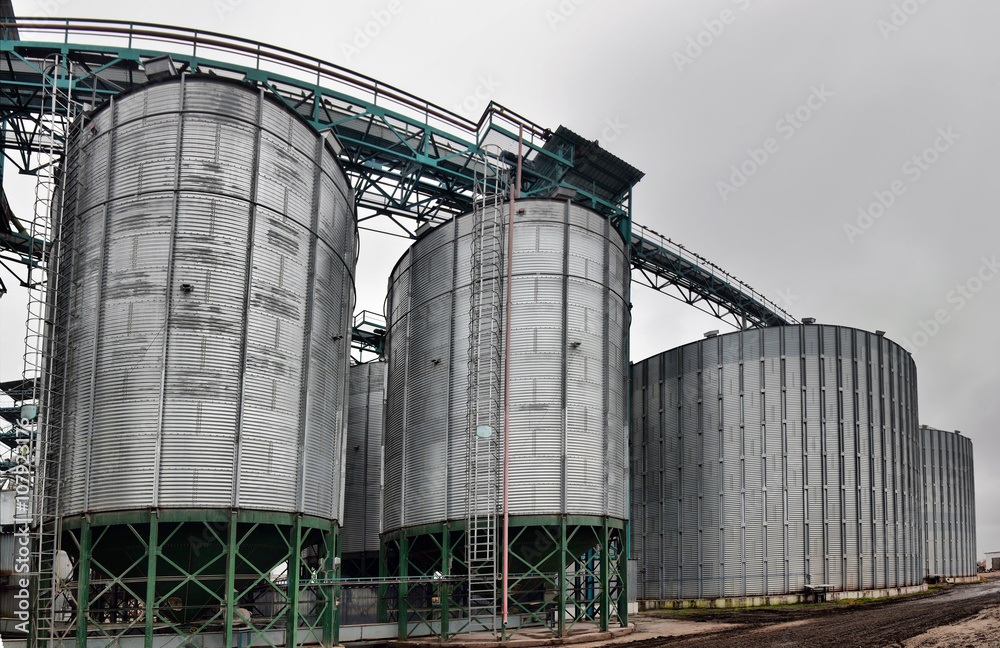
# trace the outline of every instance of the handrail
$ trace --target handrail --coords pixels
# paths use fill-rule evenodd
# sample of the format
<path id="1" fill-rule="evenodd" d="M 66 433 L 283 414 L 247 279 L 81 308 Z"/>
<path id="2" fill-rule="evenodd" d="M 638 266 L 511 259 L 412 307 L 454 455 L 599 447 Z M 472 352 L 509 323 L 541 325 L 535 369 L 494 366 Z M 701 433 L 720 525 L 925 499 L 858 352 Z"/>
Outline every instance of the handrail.
<path id="1" fill-rule="evenodd" d="M 124 41 L 129 49 L 137 48 L 147 38 L 159 44 L 170 44 L 187 48 L 173 52 L 197 58 L 203 56 L 198 49 L 233 53 L 248 60 L 237 63 L 263 71 L 281 72 L 304 81 L 300 74 L 305 73 L 314 85 L 330 89 L 342 86 L 369 95 L 373 104 L 379 105 L 380 100 L 389 100 L 416 113 L 429 125 L 431 118 L 458 130 L 462 135 L 474 137 L 479 127 L 493 114 L 524 128 L 535 136 L 544 137 L 548 131 L 513 111 L 491 100 L 479 121 L 473 121 L 441 106 L 394 86 L 328 61 L 282 47 L 212 31 L 198 30 L 156 23 L 93 19 L 26 17 L 3 23 L 20 31 L 20 42 L 30 41 L 33 34 L 57 35 L 60 41 L 42 41 L 66 43 L 79 36 L 101 36 Z M 268 70 L 266 64 L 276 64 L 280 69 Z M 334 86 L 326 85 L 324 81 L 333 82 Z"/>
<path id="2" fill-rule="evenodd" d="M 5 49 L 46 45 L 64 50 L 76 47 L 131 57 L 164 53 L 173 54 L 197 66 L 233 69 L 250 76 L 257 72 L 271 77 L 260 80 L 280 86 L 289 84 L 298 91 L 316 94 L 317 104 L 322 94 L 336 101 L 353 102 L 363 110 L 400 119 L 414 127 L 432 130 L 442 138 L 442 144 L 449 142 L 467 153 L 480 146 L 484 129 L 508 137 L 512 143 L 519 140 L 509 133 L 523 130 L 529 150 L 550 155 L 563 164 L 573 164 L 541 148 L 552 132 L 491 100 L 477 122 L 396 87 L 330 62 L 281 47 L 217 32 L 153 23 L 93 19 L 26 17 L 3 22 L 18 31 L 19 40 L 2 40 Z M 735 308 L 763 322 L 774 320 L 796 321 L 782 309 L 748 285 L 713 263 L 652 230 L 632 223 L 633 264 L 641 268 L 645 259 L 635 242 L 644 240 L 698 270 L 701 297 L 730 309 Z M 670 268 L 654 265 L 653 274 L 671 279 Z M 78 46 L 72 43 L 90 36 L 95 42 Z"/>
<path id="3" fill-rule="evenodd" d="M 649 228 L 632 222 L 632 237 L 642 242 L 648 242 L 690 264 L 720 283 L 737 290 L 754 302 L 764 310 L 770 311 L 782 317 L 786 322 L 793 323 L 798 321 L 783 309 L 755 289 L 709 260 Z"/>

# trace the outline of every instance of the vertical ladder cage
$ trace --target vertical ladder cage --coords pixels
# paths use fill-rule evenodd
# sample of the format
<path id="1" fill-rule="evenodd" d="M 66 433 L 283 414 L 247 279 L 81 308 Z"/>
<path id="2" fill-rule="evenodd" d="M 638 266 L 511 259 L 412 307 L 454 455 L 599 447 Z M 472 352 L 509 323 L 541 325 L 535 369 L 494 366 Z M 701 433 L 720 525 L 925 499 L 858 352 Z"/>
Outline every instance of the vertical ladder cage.
<path id="1" fill-rule="evenodd" d="M 35 131 L 38 165 L 33 214 L 30 226 L 30 260 L 27 277 L 28 303 L 24 350 L 23 379 L 27 392 L 22 402 L 21 431 L 26 439 L 23 459 L 31 492 L 28 523 L 31 537 L 31 562 L 28 574 L 31 584 L 31 613 L 28 642 L 30 648 L 58 645 L 74 633 L 77 613 L 74 594 L 66 585 L 73 578 L 59 562 L 61 548 L 61 524 L 59 506 L 60 456 L 64 451 L 61 387 L 64 368 L 61 351 L 64 328 L 55 311 L 55 297 L 59 281 L 60 217 L 64 192 L 61 186 L 68 144 L 80 106 L 72 98 L 73 78 L 71 64 L 59 54 L 46 59 L 43 74 L 42 104 Z"/>
<path id="2" fill-rule="evenodd" d="M 468 404 L 466 519 L 466 558 L 468 573 L 468 632 L 484 631 L 498 634 L 497 616 L 499 580 L 498 551 L 498 520 L 502 512 L 502 435 L 507 433 L 503 426 L 503 320 L 505 231 L 504 192 L 509 183 L 509 171 L 500 167 L 489 155 L 483 154 L 475 168 L 474 219 L 471 256 L 472 289 L 470 306 Z"/>

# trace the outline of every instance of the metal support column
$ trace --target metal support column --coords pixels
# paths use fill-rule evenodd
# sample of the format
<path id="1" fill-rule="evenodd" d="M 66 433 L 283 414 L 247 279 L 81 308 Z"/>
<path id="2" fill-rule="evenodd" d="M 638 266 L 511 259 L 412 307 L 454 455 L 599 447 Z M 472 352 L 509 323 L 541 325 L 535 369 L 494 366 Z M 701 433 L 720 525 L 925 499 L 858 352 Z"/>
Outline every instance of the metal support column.
<path id="1" fill-rule="evenodd" d="M 609 628 L 609 620 L 611 613 L 610 590 L 610 573 L 609 556 L 611 545 L 607 517 L 602 521 L 599 556 L 600 564 L 599 578 L 600 596 L 600 629 L 606 632 Z"/>
<path id="2" fill-rule="evenodd" d="M 235 592 L 236 558 L 238 544 L 237 521 L 237 512 L 233 511 L 230 515 L 228 530 L 226 553 L 227 564 L 225 578 L 225 590 L 222 597 L 225 602 L 225 617 L 223 621 L 225 646 L 233 646 L 233 618 L 235 606 L 234 597 Z"/>
<path id="3" fill-rule="evenodd" d="M 449 579 L 451 575 L 450 567 L 453 548 L 451 544 L 451 523 L 446 523 L 442 532 L 442 561 L 440 570 L 443 577 L 442 582 L 439 586 L 440 616 L 440 635 L 443 641 L 449 638 L 449 628 L 450 604 L 452 586 Z"/>
<path id="4" fill-rule="evenodd" d="M 558 553 L 559 557 L 559 572 L 558 576 L 559 584 L 559 604 L 557 610 L 558 617 L 557 622 L 557 636 L 561 637 L 566 636 L 566 608 L 568 596 L 567 595 L 567 555 L 569 549 L 567 539 L 567 522 L 565 517 L 561 517 L 559 524 L 559 535 L 558 539 L 559 549 Z"/>
<path id="5" fill-rule="evenodd" d="M 147 552 L 147 575 L 144 614 L 145 629 L 144 648 L 153 648 L 153 631 L 157 608 L 156 593 L 156 569 L 159 550 L 159 519 L 158 512 L 154 510 L 150 512 Z M 84 530 L 89 532 L 89 527 L 84 526 Z"/>
<path id="6" fill-rule="evenodd" d="M 619 590 L 617 600 L 617 611 L 618 621 L 621 627 L 628 627 L 629 579 L 628 554 L 622 550 L 626 545 L 628 537 L 628 528 L 627 524 L 624 530 L 620 529 L 611 532 L 619 538 L 618 546 L 616 566 L 619 582 Z"/>
<path id="7" fill-rule="evenodd" d="M 338 530 L 335 526 L 324 534 L 324 580 L 321 585 L 326 603 L 322 611 L 323 640 L 322 645 L 326 648 L 331 648 L 339 643 L 339 630 L 340 622 L 339 611 L 341 591 L 339 581 L 331 583 L 330 579 L 339 576 L 335 562 L 340 553 L 339 549 L 340 537 Z"/>
<path id="8" fill-rule="evenodd" d="M 89 597 L 92 542 L 92 535 L 88 519 L 84 517 L 82 521 L 80 536 L 80 557 L 77 567 L 78 578 L 77 601 L 77 646 L 87 646 L 88 619 L 90 611 L 90 595 Z"/>
<path id="9" fill-rule="evenodd" d="M 299 623 L 299 595 L 300 589 L 299 580 L 301 568 L 301 542 L 302 538 L 301 519 L 297 517 L 290 531 L 291 539 L 290 545 L 292 549 L 288 557 L 287 576 L 287 601 L 286 646 L 297 646 L 297 634 Z"/>
<path id="10" fill-rule="evenodd" d="M 397 612 L 398 616 L 397 621 L 398 625 L 397 638 L 404 641 L 407 638 L 408 626 L 408 616 L 407 603 L 408 589 L 407 579 L 409 575 L 409 537 L 404 533 L 400 539 L 399 566 L 399 576 L 397 608 Z"/>
<path id="11" fill-rule="evenodd" d="M 387 562 L 387 557 L 386 546 L 384 542 L 379 542 L 379 578 L 378 591 L 377 614 L 377 621 L 380 623 L 388 623 L 388 613 L 386 597 L 388 588 L 386 584 L 389 573 Z"/>

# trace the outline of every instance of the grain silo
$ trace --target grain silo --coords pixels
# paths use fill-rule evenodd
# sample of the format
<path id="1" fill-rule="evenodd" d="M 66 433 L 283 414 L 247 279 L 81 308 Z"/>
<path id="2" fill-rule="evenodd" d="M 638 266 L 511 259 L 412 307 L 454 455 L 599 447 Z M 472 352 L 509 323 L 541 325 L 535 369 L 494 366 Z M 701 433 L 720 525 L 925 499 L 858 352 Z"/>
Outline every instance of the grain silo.
<path id="1" fill-rule="evenodd" d="M 233 623 L 246 627 L 250 592 L 279 569 L 288 569 L 277 619 L 251 622 L 293 645 L 308 638 L 329 642 L 333 626 L 333 586 L 317 578 L 332 572 L 341 517 L 346 392 L 356 250 L 356 222 L 349 183 L 325 137 L 262 89 L 213 77 L 180 74 L 111 98 L 76 126 L 67 154 L 57 291 L 50 417 L 61 446 L 58 510 L 64 531 L 63 546 L 80 562 L 79 606 L 91 611 L 76 633 L 161 632 L 224 632 L 231 646 Z M 302 611 L 296 601 L 311 598 L 320 602 Z"/>
<path id="2" fill-rule="evenodd" d="M 384 402 L 385 362 L 375 361 L 356 365 L 350 368 L 347 443 L 345 466 L 345 499 L 341 547 L 342 555 L 342 574 L 346 578 L 378 577 L 379 538 L 381 515 L 382 436 Z"/>
<path id="3" fill-rule="evenodd" d="M 549 624 L 559 636 L 585 616 L 603 626 L 625 620 L 623 533 L 626 518 L 627 352 L 629 268 L 624 238 L 608 219 L 569 200 L 521 199 L 513 205 L 491 203 L 425 232 L 395 266 L 390 278 L 388 303 L 388 359 L 383 516 L 384 573 L 395 577 L 434 573 L 442 581 L 406 587 L 397 615 L 414 614 L 446 636 L 470 630 L 495 628 L 503 605 L 503 514 L 505 498 L 509 515 L 509 627 Z M 511 259 L 509 335 L 505 328 L 507 252 Z M 508 484 L 503 491 L 504 436 L 508 429 Z M 508 248 L 507 211 L 513 212 L 512 248 Z M 503 417 L 505 395 L 509 395 L 509 427 Z"/>
<path id="4" fill-rule="evenodd" d="M 926 576 L 931 579 L 971 577 L 978 581 L 977 568 L 975 499 L 972 441 L 959 433 L 921 426 L 924 497 L 925 504 Z"/>
<path id="5" fill-rule="evenodd" d="M 846 592 L 917 586 L 923 584 L 923 508 L 915 365 L 907 351 L 880 335 L 845 327 L 808 324 L 741 331 L 712 337 L 665 352 L 633 366 L 631 447 L 632 501 L 632 553 L 639 566 L 638 597 L 647 607 L 694 599 L 723 599 L 718 604 L 742 604 L 753 598 L 820 591 Z"/>

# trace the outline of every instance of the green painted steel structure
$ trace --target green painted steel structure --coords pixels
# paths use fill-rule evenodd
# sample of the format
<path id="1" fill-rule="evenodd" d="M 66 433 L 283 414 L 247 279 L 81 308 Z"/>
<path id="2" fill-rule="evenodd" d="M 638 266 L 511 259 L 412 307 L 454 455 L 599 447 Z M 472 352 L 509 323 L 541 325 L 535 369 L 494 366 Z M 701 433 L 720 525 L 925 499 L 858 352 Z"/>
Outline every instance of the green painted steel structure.
<path id="1" fill-rule="evenodd" d="M 632 189 L 643 173 L 565 128 L 548 130 L 493 102 L 476 123 L 396 88 L 338 66 L 287 50 L 221 34 L 162 25 L 75 19 L 23 18 L 7 22 L 0 31 L 0 181 L 9 168 L 36 174 L 45 142 L 62 134 L 49 132 L 40 114 L 44 86 L 53 82 L 52 64 L 67 66 L 71 74 L 59 87 L 89 107 L 146 82 L 149 62 L 167 55 L 178 73 L 212 74 L 234 78 L 267 90 L 335 141 L 339 159 L 355 185 L 360 227 L 405 237 L 471 209 L 477 168 L 487 152 L 502 165 L 516 165 L 518 144 L 524 145 L 521 196 L 567 195 L 608 217 L 628 242 L 637 280 L 740 327 L 779 324 L 795 320 L 755 291 L 697 255 L 632 222 Z M 78 557 L 77 611 L 70 627 L 80 643 L 95 633 L 111 638 L 142 630 L 147 638 L 161 632 L 192 629 L 172 619 L 171 589 L 159 587 L 150 575 L 167 571 L 178 587 L 192 587 L 211 570 L 219 590 L 204 589 L 202 605 L 217 604 L 227 646 L 233 638 L 234 590 L 268 582 L 275 592 L 282 590 L 244 550 L 262 531 L 288 545 L 282 554 L 290 566 L 284 598 L 285 615 L 273 615 L 268 628 L 284 627 L 292 646 L 303 633 L 330 641 L 336 639 L 335 586 L 328 578 L 337 550 L 337 528 L 328 522 L 245 511 L 157 511 L 65 521 L 62 545 Z M 625 623 L 624 522 L 619 520 L 515 519 L 512 551 L 521 574 L 513 582 L 537 581 L 557 592 L 556 606 L 575 611 L 548 619 L 536 604 L 512 598 L 511 606 L 524 620 L 549 625 L 561 637 L 576 622 L 593 619 L 603 628 L 614 619 Z M 393 594 L 394 605 L 383 605 L 386 616 L 394 614 L 405 637 L 412 613 L 410 577 L 426 581 L 429 565 L 436 565 L 444 593 L 423 624 L 438 616 L 442 637 L 461 632 L 461 585 L 449 575 L 460 557 L 464 530 L 458 523 L 436 529 L 410 530 L 385 540 L 381 564 L 400 581 Z M 12 264 L 32 268 L 45 266 L 49 242 L 34 236 L 28 218 L 14 216 L 4 197 L 0 202 L 0 264 L 13 273 Z M 213 560 L 180 564 L 168 544 L 194 527 L 214 549 Z M 138 539 L 145 553 L 116 563 L 102 556 L 102 546 L 119 533 Z M 378 352 L 382 343 L 378 326 L 355 326 L 355 342 Z M 322 547 L 323 568 L 302 564 L 302 543 Z M 317 611 L 306 619 L 298 612 L 302 592 L 315 592 Z M 517 554 L 528 537 L 552 549 L 533 556 Z M 194 627 L 195 634 L 210 631 L 213 621 Z M 241 568 L 250 568 L 250 579 L 242 579 Z"/>
<path id="2" fill-rule="evenodd" d="M 510 579 L 508 598 L 511 624 L 501 630 L 505 638 L 525 627 L 548 627 L 554 637 L 566 637 L 572 629 L 585 624 L 605 632 L 614 625 L 627 627 L 626 521 L 592 516 L 553 516 L 539 515 L 510 517 Z M 470 618 L 464 553 L 466 525 L 462 520 L 410 528 L 383 534 L 380 561 L 380 576 L 385 582 L 380 586 L 379 607 L 380 622 L 396 622 L 400 640 L 415 635 L 438 635 L 443 641 L 464 633 L 491 632 L 493 620 Z"/>
<path id="3" fill-rule="evenodd" d="M 0 141 L 7 161 L 23 173 L 37 172 L 37 153 L 46 134 L 39 118 L 42 89 L 49 74 L 45 61 L 57 56 L 71 63 L 73 95 L 92 105 L 147 81 L 146 65 L 153 59 L 168 55 L 180 73 L 205 73 L 240 79 L 271 92 L 316 127 L 337 137 L 340 161 L 354 182 L 360 227 L 411 238 L 422 225 L 438 223 L 471 209 L 477 163 L 488 151 L 503 164 L 515 165 L 519 140 L 525 150 L 520 196 L 548 196 L 568 191 L 574 200 L 610 217 L 629 245 L 637 281 L 742 328 L 795 322 L 790 316 L 759 293 L 700 256 L 647 229 L 633 225 L 632 187 L 643 177 L 642 172 L 566 128 L 547 129 L 492 101 L 477 123 L 392 86 L 324 61 L 284 49 L 221 34 L 169 26 L 112 21 L 47 18 L 18 18 L 0 34 Z M 34 241 L 23 221 L 4 209 L 0 234 L 0 260 L 33 265 L 39 262 L 46 250 L 45 241 Z M 377 345 L 369 336 L 355 336 L 359 343 Z"/>
<path id="4" fill-rule="evenodd" d="M 199 635 L 218 634 L 228 647 L 237 640 L 272 646 L 335 645 L 338 632 L 336 609 L 338 587 L 335 576 L 339 534 L 337 525 L 327 520 L 272 512 L 167 509 L 90 515 L 63 520 L 63 547 L 75 562 L 76 580 L 67 585 L 77 605 L 56 628 L 52 642 L 38 641 L 39 645 L 88 645 L 88 640 L 106 640 L 110 646 L 131 637 L 142 637 L 147 648 L 169 637 L 192 639 Z"/>

